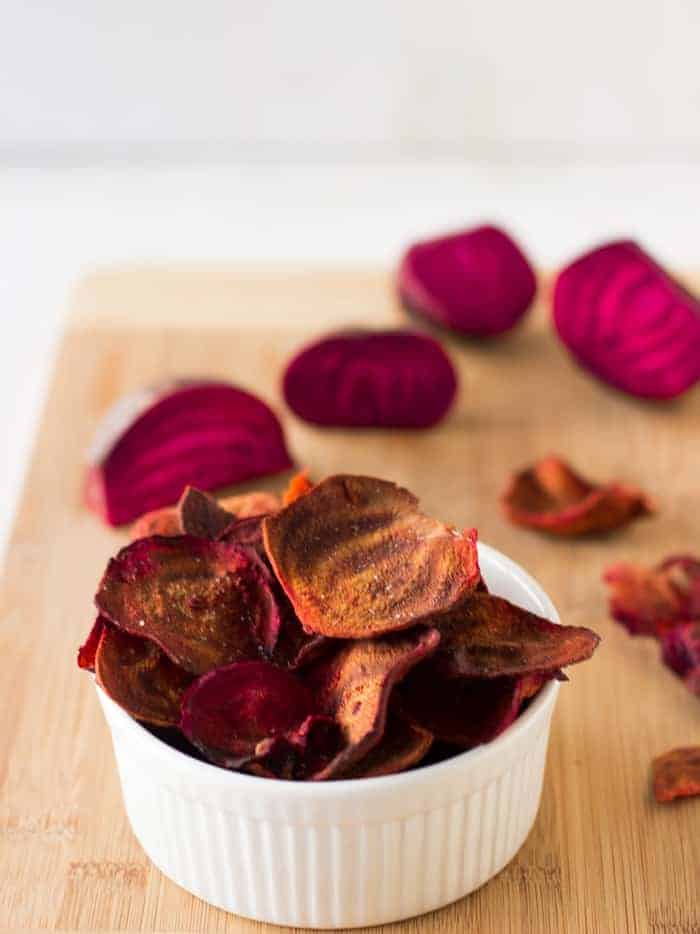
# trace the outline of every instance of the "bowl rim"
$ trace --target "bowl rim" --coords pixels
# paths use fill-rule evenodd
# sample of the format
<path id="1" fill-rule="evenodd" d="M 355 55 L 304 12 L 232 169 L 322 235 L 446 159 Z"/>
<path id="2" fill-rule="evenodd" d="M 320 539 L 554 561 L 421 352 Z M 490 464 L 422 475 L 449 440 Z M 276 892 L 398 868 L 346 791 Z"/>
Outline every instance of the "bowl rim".
<path id="1" fill-rule="evenodd" d="M 309 782 L 261 777 L 223 768 L 194 758 L 175 748 L 153 734 L 133 718 L 109 697 L 94 680 L 95 687 L 102 703 L 109 711 L 109 715 L 142 746 L 150 747 L 152 753 L 182 772 L 189 770 L 193 778 L 206 779 L 208 784 L 212 783 L 248 791 L 263 790 L 267 793 L 304 798 L 320 799 L 346 794 L 357 794 L 361 789 L 383 791 L 390 786 L 401 787 L 441 778 L 448 773 L 468 768 L 498 757 L 515 745 L 520 737 L 544 718 L 556 700 L 560 684 L 553 678 L 540 691 L 527 708 L 495 739 L 434 764 L 390 775 L 319 782 Z M 495 566 L 516 579 L 541 610 L 543 616 L 556 623 L 560 623 L 559 615 L 551 599 L 539 583 L 517 563 L 490 545 L 478 542 L 479 559 L 488 565 Z"/>

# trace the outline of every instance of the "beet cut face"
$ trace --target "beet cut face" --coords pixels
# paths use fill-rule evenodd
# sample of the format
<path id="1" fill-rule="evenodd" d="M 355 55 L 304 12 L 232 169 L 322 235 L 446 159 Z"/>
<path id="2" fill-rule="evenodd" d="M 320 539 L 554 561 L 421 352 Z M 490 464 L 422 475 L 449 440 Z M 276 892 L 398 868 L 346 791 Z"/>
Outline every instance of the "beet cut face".
<path id="1" fill-rule="evenodd" d="M 95 621 L 89 634 L 84 643 L 79 647 L 77 661 L 80 668 L 86 670 L 95 672 L 95 658 L 100 639 L 105 627 L 105 620 L 99 615 Z"/>
<path id="2" fill-rule="evenodd" d="M 338 638 L 363 638 L 407 628 L 424 619 L 451 609 L 475 588 L 480 578 L 474 531 L 462 534 L 419 512 L 415 496 L 395 484 L 366 477 L 342 475 L 329 478 L 276 515 L 267 517 L 262 525 L 265 548 L 274 571 L 306 631 Z"/>
<path id="3" fill-rule="evenodd" d="M 554 290 L 553 303 L 554 323 L 559 336 L 578 363 L 600 379 L 634 396 L 663 400 L 677 397 L 700 381 L 700 303 L 633 241 L 617 241 L 600 246 L 571 263 L 558 274 Z"/>
<path id="4" fill-rule="evenodd" d="M 586 628 L 555 624 L 517 606 L 504 599 L 487 593 L 476 592 L 461 607 L 434 622 L 441 635 L 441 641 L 432 663 L 444 677 L 490 678 L 549 673 L 590 658 L 600 641 L 598 635 Z"/>
<path id="5" fill-rule="evenodd" d="M 700 795 L 700 746 L 674 749 L 654 759 L 652 766 L 652 775 L 654 796 L 658 802 L 663 803 L 672 801 L 678 798 Z"/>
<path id="6" fill-rule="evenodd" d="M 373 749 L 381 741 L 385 728 L 389 702 L 393 688 L 414 666 L 434 652 L 441 639 L 437 630 L 419 628 L 372 639 L 366 639 L 349 642 L 305 671 L 305 682 L 309 685 L 318 712 L 336 720 L 342 733 L 343 748 L 324 768 L 311 777 L 317 780 L 341 778 Z"/>
<path id="7" fill-rule="evenodd" d="M 171 383 L 123 398 L 107 415 L 99 427 L 89 458 L 90 464 L 86 480 L 85 495 L 88 506 L 113 526 L 129 522 L 146 512 L 175 503 L 187 484 L 208 490 L 287 470 L 291 465 L 280 423 L 266 404 L 248 392 L 223 382 L 204 381 Z"/>
<path id="8" fill-rule="evenodd" d="M 186 536 L 169 538 L 156 537 L 134 541 L 110 561 L 94 601 L 102 614 L 124 631 L 155 641 L 173 661 L 189 672 L 198 675 L 234 661 L 255 658 L 274 647 L 280 623 L 279 611 L 258 562 L 240 547 Z"/>
<path id="9" fill-rule="evenodd" d="M 655 510 L 653 502 L 638 489 L 615 483 L 596 485 L 580 476 L 564 461 L 556 457 L 548 457 L 514 475 L 501 499 L 506 516 L 515 524 L 558 536 L 574 536 L 592 533 L 603 533 L 622 527 L 636 518 L 651 515 Z"/>
<path id="10" fill-rule="evenodd" d="M 96 680 L 109 697 L 136 719 L 151 725 L 165 727 L 178 725 L 180 718 L 180 705 L 185 692 L 193 680 L 192 676 L 171 661 L 157 645 L 145 639 L 131 635 L 109 625 L 105 625 L 97 649 L 95 665 Z"/>
<path id="11" fill-rule="evenodd" d="M 679 623 L 700 619 L 700 560 L 691 556 L 673 556 L 650 568 L 621 561 L 605 569 L 603 578 L 610 590 L 610 611 L 613 618 L 622 623 L 632 635 L 649 635 L 658 637 Z"/>
<path id="12" fill-rule="evenodd" d="M 185 736 L 213 762 L 228 768 L 236 768 L 255 756 L 256 748 L 261 741 L 285 734 L 299 726 L 313 711 L 313 699 L 308 687 L 292 674 L 264 661 L 249 661 L 235 663 L 212 671 L 202 676 L 193 683 L 183 698 L 180 727 Z"/>
<path id="13" fill-rule="evenodd" d="M 438 324 L 463 334 L 479 337 L 490 337 L 512 328 L 529 309 L 536 291 L 536 280 L 532 267 L 523 252 L 506 232 L 492 226 L 483 226 L 415 244 L 403 256 L 398 273 L 398 291 L 401 302 L 407 310 L 421 315 Z"/>
<path id="14" fill-rule="evenodd" d="M 384 331 L 357 330 L 332 334 L 303 348 L 291 361 L 285 373 L 283 387 L 285 398 L 292 411 L 307 422 L 327 426 L 366 428 L 427 428 L 440 422 L 451 406 L 457 390 L 457 376 L 450 359 L 437 341 L 421 334 L 398 330 Z"/>

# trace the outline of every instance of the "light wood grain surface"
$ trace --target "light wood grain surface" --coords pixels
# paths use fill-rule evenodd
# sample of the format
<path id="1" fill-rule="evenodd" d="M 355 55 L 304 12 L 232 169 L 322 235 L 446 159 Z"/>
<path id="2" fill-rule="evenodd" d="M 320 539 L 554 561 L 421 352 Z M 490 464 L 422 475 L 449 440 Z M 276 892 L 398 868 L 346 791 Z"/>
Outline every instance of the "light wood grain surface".
<path id="1" fill-rule="evenodd" d="M 652 562 L 671 552 L 700 549 L 700 391 L 671 406 L 644 404 L 610 391 L 574 367 L 548 325 L 545 302 L 516 333 L 488 344 L 446 341 L 462 377 L 459 403 L 443 426 L 424 433 L 327 431 L 304 425 L 284 410 L 279 398 L 279 374 L 289 354 L 318 329 L 365 320 L 373 324 L 400 320 L 386 275 L 369 270 L 200 269 L 120 268 L 87 279 L 74 294 L 72 319 L 61 348 L 7 560 L 2 595 L 3 692 L 0 707 L 0 928 L 108 931 L 251 931 L 261 927 L 207 906 L 166 880 L 147 860 L 126 824 L 108 735 L 89 679 L 75 666 L 75 651 L 92 621 L 91 596 L 107 558 L 124 540 L 124 533 L 107 529 L 81 507 L 82 457 L 100 415 L 121 393 L 171 375 L 212 374 L 256 390 L 280 410 L 294 454 L 317 478 L 338 470 L 379 474 L 404 484 L 420 495 L 427 510 L 457 524 L 478 526 L 482 538 L 521 562 L 548 589 L 565 622 L 590 625 L 604 640 L 593 662 L 572 670 L 556 711 L 542 805 L 535 827 L 517 858 L 483 889 L 442 911 L 396 926 L 404 931 L 483 932 L 700 932 L 700 798 L 661 808 L 649 797 L 650 758 L 674 745 L 700 742 L 700 705 L 660 663 L 652 641 L 630 638 L 608 619 L 600 570 L 620 558 Z M 565 543 L 510 527 L 498 512 L 497 497 L 511 469 L 553 450 L 595 477 L 626 479 L 659 496 L 660 514 L 611 538 Z"/>

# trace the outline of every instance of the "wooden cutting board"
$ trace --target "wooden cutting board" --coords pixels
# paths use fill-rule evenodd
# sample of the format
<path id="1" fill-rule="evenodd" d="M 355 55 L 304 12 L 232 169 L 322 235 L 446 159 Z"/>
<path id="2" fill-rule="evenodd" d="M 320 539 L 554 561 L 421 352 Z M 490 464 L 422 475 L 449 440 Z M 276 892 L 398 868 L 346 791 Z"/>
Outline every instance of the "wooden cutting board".
<path id="1" fill-rule="evenodd" d="M 478 526 L 482 538 L 522 563 L 549 591 L 565 622 L 592 626 L 605 640 L 593 661 L 572 671 L 556 711 L 542 805 L 535 827 L 518 857 L 494 880 L 456 905 L 395 927 L 405 930 L 457 932 L 700 932 L 700 799 L 658 807 L 648 791 L 650 758 L 673 746 L 700 742 L 700 705 L 660 663 L 652 640 L 632 639 L 608 619 L 601 570 L 617 558 L 652 562 L 671 552 L 700 551 L 700 390 L 673 405 L 644 404 L 611 391 L 576 368 L 553 335 L 542 306 L 512 335 L 487 344 L 446 341 L 462 377 L 459 404 L 442 427 L 422 433 L 325 431 L 302 424 L 282 407 L 278 381 L 286 358 L 307 338 L 325 329 L 351 323 L 399 322 L 388 275 L 378 271 L 190 268 L 131 268 L 100 273 L 83 282 L 73 296 L 70 322 L 60 351 L 7 559 L 2 601 L 3 700 L 0 711 L 0 928 L 120 931 L 253 931 L 260 926 L 212 908 L 176 887 L 152 867 L 129 830 L 122 804 L 109 738 L 90 680 L 75 667 L 75 652 L 92 621 L 91 596 L 108 556 L 125 540 L 125 533 L 107 529 L 81 507 L 82 458 L 101 413 L 124 392 L 170 376 L 209 375 L 230 379 L 263 395 L 281 413 L 295 457 L 317 477 L 336 471 L 374 473 L 401 482 L 420 495 L 427 510 L 457 524 Z M 510 470 L 549 452 L 560 452 L 593 477 L 626 479 L 659 496 L 659 515 L 607 539 L 557 543 L 507 525 L 496 502 Z"/>

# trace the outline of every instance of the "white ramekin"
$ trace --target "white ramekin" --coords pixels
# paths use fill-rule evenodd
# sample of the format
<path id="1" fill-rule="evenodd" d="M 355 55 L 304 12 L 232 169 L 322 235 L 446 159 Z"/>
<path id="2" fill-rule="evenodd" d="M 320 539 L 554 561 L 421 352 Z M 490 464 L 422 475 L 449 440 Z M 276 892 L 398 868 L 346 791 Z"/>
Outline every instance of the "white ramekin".
<path id="1" fill-rule="evenodd" d="M 394 776 L 314 784 L 277 781 L 230 772 L 190 758 L 156 739 L 97 688 L 111 733 L 127 813 L 134 833 L 153 863 L 174 882 L 211 904 L 246 917 L 282 925 L 323 928 L 375 925 L 418 915 L 459 899 L 494 876 L 513 858 L 530 832 L 539 806 L 551 718 L 559 686 L 551 681 L 517 721 L 493 742 L 434 765 Z M 482 572 L 490 590 L 557 622 L 555 607 L 537 583 L 516 564 L 486 544 L 479 547 Z"/>

